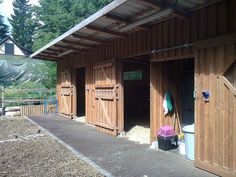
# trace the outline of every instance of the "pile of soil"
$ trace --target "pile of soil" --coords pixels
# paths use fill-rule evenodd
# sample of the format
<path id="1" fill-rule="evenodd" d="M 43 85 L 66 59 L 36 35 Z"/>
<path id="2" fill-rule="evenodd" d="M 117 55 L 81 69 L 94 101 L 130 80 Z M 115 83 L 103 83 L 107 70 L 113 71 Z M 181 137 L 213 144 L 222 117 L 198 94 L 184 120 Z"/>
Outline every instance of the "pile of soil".
<path id="1" fill-rule="evenodd" d="M 1 177 L 22 177 L 31 176 L 56 177 L 61 176 L 66 177 L 79 176 L 83 177 L 90 176 L 98 177 L 103 176 L 98 171 L 88 164 L 76 156 L 64 146 L 53 139 L 45 132 L 38 132 L 39 128 L 31 123 L 27 120 L 23 118 L 11 119 L 1 118 L 0 121 L 0 174 Z M 46 136 L 36 136 L 30 139 L 19 138 L 19 141 L 5 141 L 13 138 L 16 139 L 18 138 L 8 136 L 12 134 L 17 134 L 23 135 L 20 137 L 24 137 L 35 134 L 42 134 Z"/>

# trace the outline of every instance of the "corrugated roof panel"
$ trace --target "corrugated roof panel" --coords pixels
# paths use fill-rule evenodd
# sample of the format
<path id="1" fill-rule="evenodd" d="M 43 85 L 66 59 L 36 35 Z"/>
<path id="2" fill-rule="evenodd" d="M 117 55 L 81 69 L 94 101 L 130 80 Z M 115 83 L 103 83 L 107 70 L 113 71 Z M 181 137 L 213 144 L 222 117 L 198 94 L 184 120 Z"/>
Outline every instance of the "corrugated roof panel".
<path id="1" fill-rule="evenodd" d="M 146 6 L 140 3 L 133 1 L 129 1 L 127 2 L 119 7 L 119 8 L 113 10 L 113 13 L 119 14 L 124 17 L 129 18 L 134 16 L 138 13 L 148 8 L 148 6 Z"/>

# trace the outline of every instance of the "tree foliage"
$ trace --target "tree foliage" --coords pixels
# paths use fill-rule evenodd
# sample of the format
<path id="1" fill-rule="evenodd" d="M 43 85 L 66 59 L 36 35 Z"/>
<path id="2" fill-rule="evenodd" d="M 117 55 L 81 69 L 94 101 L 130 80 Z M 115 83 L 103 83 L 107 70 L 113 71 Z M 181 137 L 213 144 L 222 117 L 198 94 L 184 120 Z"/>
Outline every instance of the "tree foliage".
<path id="1" fill-rule="evenodd" d="M 9 27 L 5 24 L 4 19 L 4 18 L 1 14 L 0 17 L 0 41 L 1 41 L 5 38 L 6 38 L 9 32 Z"/>
<path id="2" fill-rule="evenodd" d="M 35 6 L 34 8 L 36 19 L 40 24 L 39 28 L 36 31 L 35 39 L 34 44 L 34 51 L 42 47 L 77 24 L 81 21 L 97 11 L 103 7 L 107 4 L 113 0 L 52 0 L 40 0 L 39 2 L 40 6 Z M 44 80 L 42 81 L 46 88 L 52 88 L 56 86 L 56 64 L 52 62 L 43 62 L 45 63 L 39 66 L 41 69 Z"/>
<path id="3" fill-rule="evenodd" d="M 14 39 L 19 45 L 28 49 L 31 50 L 33 45 L 33 37 L 35 29 L 38 26 L 34 18 L 33 20 L 33 14 L 31 5 L 29 5 L 29 0 L 14 0 L 13 5 L 13 7 L 14 15 L 11 15 L 11 19 L 9 19 L 10 23 L 12 26 L 12 35 Z"/>
<path id="4" fill-rule="evenodd" d="M 40 21 L 40 26 L 37 31 L 35 38 L 34 49 L 36 50 L 40 48 L 52 40 L 65 32 L 87 17 L 95 12 L 100 9 L 107 4 L 113 0 L 52 0 L 40 0 L 39 2 L 40 6 L 35 6 L 34 10 L 36 14 L 37 21 Z"/>

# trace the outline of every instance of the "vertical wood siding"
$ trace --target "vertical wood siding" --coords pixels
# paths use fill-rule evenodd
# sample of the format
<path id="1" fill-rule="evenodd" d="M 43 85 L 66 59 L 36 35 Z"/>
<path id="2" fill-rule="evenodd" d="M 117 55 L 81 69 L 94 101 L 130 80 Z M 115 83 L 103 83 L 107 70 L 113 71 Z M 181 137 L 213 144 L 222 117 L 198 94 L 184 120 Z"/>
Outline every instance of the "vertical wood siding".
<path id="1" fill-rule="evenodd" d="M 118 63 L 124 58 L 146 54 L 150 55 L 152 61 L 158 61 L 173 60 L 194 57 L 194 48 L 183 48 L 151 54 L 152 49 L 161 49 L 181 45 L 188 43 L 195 43 L 195 41 L 207 39 L 236 31 L 236 15 L 235 9 L 236 5 L 234 0 L 225 0 L 213 5 L 189 13 L 189 17 L 186 19 L 173 18 L 161 23 L 154 24 L 149 30 L 137 31 L 129 34 L 127 38 L 115 39 L 98 46 L 94 49 L 92 49 L 83 54 L 76 53 L 62 59 L 59 63 L 59 67 L 58 72 L 68 68 L 84 66 L 86 67 L 86 121 L 91 124 L 94 124 L 96 112 L 94 108 L 95 105 L 94 100 L 95 83 L 94 78 L 94 66 L 98 63 L 102 61 L 104 62 L 113 59 L 117 59 Z M 160 94 L 156 89 L 160 87 L 162 88 L 166 87 L 164 80 L 164 70 L 157 64 L 151 62 L 151 84 L 153 85 L 153 89 L 151 89 L 151 98 L 152 102 L 151 107 L 151 133 L 152 138 L 155 138 L 155 133 L 160 125 L 160 117 L 156 116 L 160 111 L 161 107 L 161 101 Z M 117 64 L 117 83 L 120 83 L 119 97 L 120 95 L 119 103 L 117 107 L 119 116 L 118 121 L 119 130 L 122 130 L 123 126 L 123 111 L 122 113 L 123 105 L 122 80 L 118 76 L 121 76 L 122 71 L 121 66 Z M 158 82 L 163 83 L 163 85 L 157 85 Z M 60 84 L 60 77 L 58 74 L 58 80 Z M 60 98 L 59 94 L 59 103 L 61 103 Z M 58 85 L 58 90 L 61 88 Z"/>
<path id="2" fill-rule="evenodd" d="M 196 165 L 203 168 L 221 175 L 226 176 L 236 175 L 235 171 L 236 169 L 235 165 L 236 161 L 236 108 L 236 88 L 227 79 L 224 75 L 224 73 L 236 60 L 236 36 L 234 36 L 234 43 L 222 44 L 218 45 L 212 41 L 205 41 L 197 43 L 195 54 L 195 88 L 197 91 L 197 96 L 195 104 L 196 136 L 196 156 Z M 208 90 L 210 94 L 209 102 L 205 102 L 202 98 L 201 91 Z M 232 82 L 236 82 L 236 77 L 234 77 Z M 233 37 L 232 35 L 229 39 L 230 41 Z M 233 68 L 233 72 L 236 72 L 235 68 Z M 208 48 L 207 45 L 211 45 Z"/>

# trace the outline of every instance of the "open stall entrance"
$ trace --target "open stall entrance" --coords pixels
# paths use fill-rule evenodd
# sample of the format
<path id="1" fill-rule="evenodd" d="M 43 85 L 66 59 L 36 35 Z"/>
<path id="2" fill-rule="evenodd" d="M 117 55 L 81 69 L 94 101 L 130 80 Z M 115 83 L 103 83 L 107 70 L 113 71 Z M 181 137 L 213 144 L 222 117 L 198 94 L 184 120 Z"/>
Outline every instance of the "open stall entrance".
<path id="1" fill-rule="evenodd" d="M 80 117 L 84 117 L 85 115 L 85 68 L 78 68 L 77 71 L 77 83 L 76 87 L 77 91 L 77 116 Z"/>
<path id="2" fill-rule="evenodd" d="M 150 86 L 149 88 L 150 80 L 150 64 L 148 56 L 140 56 L 138 57 L 124 60 L 123 65 L 123 74 L 124 96 L 124 127 L 127 137 L 131 140 L 136 141 L 142 143 L 150 143 L 150 100 L 149 102 L 150 94 Z"/>
<path id="3" fill-rule="evenodd" d="M 180 139 L 183 138 L 182 128 L 187 125 L 192 125 L 194 122 L 194 59 L 183 59 L 185 60 L 171 61 L 157 63 L 153 63 L 154 67 L 156 67 L 156 80 L 152 79 L 154 84 L 154 88 L 156 88 L 156 93 L 158 93 L 158 100 L 160 107 L 159 106 L 160 113 L 155 116 L 160 126 L 164 126 L 168 125 L 174 127 L 175 132 L 180 135 Z M 184 154 L 184 150 L 180 149 L 180 148 L 184 147 L 184 141 L 179 141 L 179 148 L 173 151 L 177 153 L 179 152 Z M 188 131 L 192 131 L 190 129 L 195 126 L 191 126 Z M 191 147 L 194 148 L 194 144 L 192 144 Z"/>

